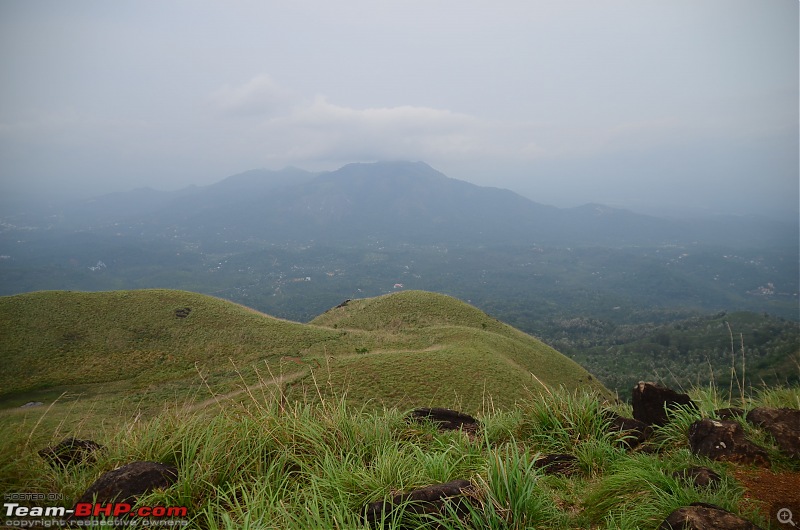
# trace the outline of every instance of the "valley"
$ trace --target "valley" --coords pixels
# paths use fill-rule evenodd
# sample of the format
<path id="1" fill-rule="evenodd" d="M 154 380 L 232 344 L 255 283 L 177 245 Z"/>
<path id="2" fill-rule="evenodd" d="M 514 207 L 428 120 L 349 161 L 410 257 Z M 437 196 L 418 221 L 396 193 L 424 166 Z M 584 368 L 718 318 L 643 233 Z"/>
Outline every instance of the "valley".
<path id="1" fill-rule="evenodd" d="M 385 162 L 347 165 L 334 172 L 314 173 L 291 167 L 281 171 L 254 170 L 227 178 L 213 185 L 163 193 L 146 189 L 100 197 L 81 203 L 6 213 L 0 225 L 0 295 L 47 290 L 101 291 L 162 288 L 187 290 L 226 299 L 279 318 L 305 323 L 344 300 L 373 297 L 404 290 L 422 290 L 451 295 L 545 341 L 590 367 L 607 386 L 625 398 L 631 386 L 643 377 L 667 380 L 678 385 L 703 383 L 731 370 L 730 344 L 688 348 L 674 347 L 690 339 L 676 337 L 671 350 L 662 335 L 676 328 L 693 328 L 698 345 L 706 331 L 690 323 L 722 313 L 749 313 L 735 322 L 730 334 L 748 336 L 743 348 L 750 352 L 752 384 L 798 381 L 800 263 L 797 228 L 763 218 L 727 216 L 692 220 L 669 220 L 592 204 L 564 210 L 538 204 L 507 190 L 481 187 L 449 178 L 422 162 Z"/>

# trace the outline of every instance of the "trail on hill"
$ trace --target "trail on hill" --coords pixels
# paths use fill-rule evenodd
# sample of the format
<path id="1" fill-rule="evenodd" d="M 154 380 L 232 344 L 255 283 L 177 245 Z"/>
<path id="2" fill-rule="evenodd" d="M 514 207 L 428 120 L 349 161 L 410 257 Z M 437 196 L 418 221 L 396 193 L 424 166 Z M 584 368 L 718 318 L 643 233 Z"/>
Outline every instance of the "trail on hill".
<path id="1" fill-rule="evenodd" d="M 243 394 L 251 394 L 255 391 L 268 386 L 279 385 L 293 382 L 306 376 L 308 372 L 304 370 L 275 377 L 269 380 L 262 380 L 257 384 L 248 386 L 223 394 L 212 395 L 212 397 L 196 403 L 187 408 L 187 412 L 193 412 L 207 407 L 214 404 L 220 404 L 221 402 L 230 400 Z"/>
<path id="2" fill-rule="evenodd" d="M 219 404 L 245 394 L 250 394 L 265 387 L 279 385 L 296 382 L 314 372 L 313 367 L 309 366 L 308 369 L 304 369 L 290 374 L 283 374 L 277 377 L 273 377 L 268 380 L 263 380 L 256 384 L 237 389 L 223 394 L 217 394 L 207 399 L 195 403 L 188 407 L 187 412 L 193 412 L 215 404 Z M 368 352 L 333 356 L 329 357 L 327 361 L 333 360 L 334 361 L 378 355 L 398 353 L 404 353 L 415 354 L 443 350 L 446 346 L 438 344 L 419 349 L 410 349 L 406 348 L 394 349 L 379 349 Z M 302 363 L 302 359 L 297 360 Z"/>

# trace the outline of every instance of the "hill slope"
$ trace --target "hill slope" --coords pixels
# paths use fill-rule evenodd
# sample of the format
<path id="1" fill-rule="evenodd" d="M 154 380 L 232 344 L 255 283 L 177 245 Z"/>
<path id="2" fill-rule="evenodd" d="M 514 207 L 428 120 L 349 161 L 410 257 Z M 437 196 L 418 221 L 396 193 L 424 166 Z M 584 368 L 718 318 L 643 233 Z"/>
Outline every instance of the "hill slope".
<path id="1" fill-rule="evenodd" d="M 141 290 L 92 293 L 68 292 L 39 292 L 0 298 L 0 360 L 5 368 L 0 375 L 0 404 L 15 408 L 30 400 L 46 401 L 56 391 L 134 400 L 154 408 L 170 401 L 201 400 L 213 395 L 229 397 L 256 387 L 279 387 L 288 398 L 346 394 L 353 401 L 375 400 L 376 404 L 456 406 L 477 410 L 487 398 L 497 406 L 509 406 L 542 384 L 552 387 L 587 388 L 602 393 L 607 391 L 580 366 L 539 341 L 493 319 L 473 307 L 450 297 L 417 291 L 349 302 L 346 306 L 330 310 L 308 325 L 280 320 L 216 298 L 183 291 Z"/>

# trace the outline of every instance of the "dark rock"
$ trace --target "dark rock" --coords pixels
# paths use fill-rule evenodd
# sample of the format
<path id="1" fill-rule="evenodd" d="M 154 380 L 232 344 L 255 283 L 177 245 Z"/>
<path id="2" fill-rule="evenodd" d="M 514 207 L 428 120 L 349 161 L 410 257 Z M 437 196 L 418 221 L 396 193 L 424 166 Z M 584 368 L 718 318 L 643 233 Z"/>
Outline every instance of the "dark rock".
<path id="1" fill-rule="evenodd" d="M 753 464 L 761 466 L 769 466 L 769 458 L 765 450 L 746 439 L 743 428 L 738 422 L 730 420 L 712 420 L 706 418 L 695 422 L 690 426 L 688 436 L 691 449 L 694 454 L 704 456 L 712 459 L 747 464 Z"/>
<path id="2" fill-rule="evenodd" d="M 619 442 L 627 448 L 632 449 L 644 443 L 652 433 L 652 428 L 644 422 L 631 418 L 624 417 L 612 411 L 607 410 L 603 413 L 609 421 L 609 426 L 610 432 L 620 434 Z"/>
<path id="3" fill-rule="evenodd" d="M 680 508 L 672 512 L 658 528 L 663 530 L 760 530 L 759 527 L 748 521 L 716 506 L 703 503 L 694 503 L 690 506 Z"/>
<path id="4" fill-rule="evenodd" d="M 472 486 L 468 480 L 455 480 L 447 483 L 433 485 L 406 493 L 393 496 L 391 500 L 373 502 L 365 507 L 365 518 L 369 524 L 374 525 L 382 520 L 392 516 L 392 511 L 400 505 L 404 505 L 405 513 L 414 515 L 443 513 L 445 503 L 450 502 L 456 503 L 454 507 L 458 512 L 462 503 L 466 502 Z"/>
<path id="5" fill-rule="evenodd" d="M 574 474 L 577 470 L 578 459 L 575 456 L 567 454 L 549 454 L 541 457 L 533 463 L 536 468 L 542 469 L 545 474 L 555 475 L 557 474 L 569 476 Z"/>
<path id="6" fill-rule="evenodd" d="M 728 419 L 730 420 L 735 419 L 738 417 L 744 417 L 745 413 L 744 409 L 733 407 L 725 408 L 714 411 L 715 416 L 719 419 Z"/>
<path id="7" fill-rule="evenodd" d="M 91 440 L 83 440 L 72 437 L 68 437 L 61 441 L 57 444 L 38 451 L 38 455 L 48 462 L 52 467 L 65 467 L 69 465 L 77 465 L 83 463 L 91 463 L 95 461 L 94 453 L 103 449 L 103 446 Z"/>
<path id="8" fill-rule="evenodd" d="M 686 406 L 697 410 L 696 404 L 691 400 L 687 394 L 681 394 L 661 385 L 651 382 L 640 382 L 633 388 L 632 401 L 634 418 L 649 425 L 665 425 L 668 421 L 667 410 L 673 410 L 681 406 Z"/>
<path id="9" fill-rule="evenodd" d="M 475 418 L 466 414 L 452 410 L 443 408 L 419 408 L 412 411 L 407 418 L 408 421 L 422 422 L 426 421 L 430 421 L 434 423 L 440 431 L 451 430 L 462 430 L 469 433 L 476 433 L 480 428 L 480 422 Z"/>
<path id="10" fill-rule="evenodd" d="M 137 461 L 105 473 L 92 484 L 76 502 L 93 502 L 94 497 L 98 503 L 106 503 L 113 502 L 134 504 L 138 497 L 153 490 L 167 488 L 177 481 L 178 471 L 174 466 L 159 463 L 143 461 Z"/>
<path id="11" fill-rule="evenodd" d="M 183 308 L 179 308 L 175 310 L 175 316 L 178 318 L 186 318 L 188 317 L 190 312 L 191 312 L 191 308 L 189 307 L 185 307 Z"/>
<path id="12" fill-rule="evenodd" d="M 699 487 L 708 487 L 712 485 L 717 485 L 722 479 L 722 477 L 711 469 L 704 467 L 693 467 L 677 471 L 671 475 L 675 478 L 681 480 Z"/>
<path id="13" fill-rule="evenodd" d="M 352 299 L 347 299 L 338 305 L 334 307 L 337 308 L 341 308 L 347 306 L 347 305 L 351 300 Z"/>
<path id="14" fill-rule="evenodd" d="M 24 404 L 19 407 L 21 408 L 25 408 L 41 406 L 45 403 L 38 401 L 32 401 Z"/>
<path id="15" fill-rule="evenodd" d="M 774 437 L 777 444 L 781 451 L 792 458 L 800 458 L 800 410 L 787 408 L 757 408 L 752 410 L 748 413 L 746 418 L 748 422 L 754 425 L 765 429 Z"/>

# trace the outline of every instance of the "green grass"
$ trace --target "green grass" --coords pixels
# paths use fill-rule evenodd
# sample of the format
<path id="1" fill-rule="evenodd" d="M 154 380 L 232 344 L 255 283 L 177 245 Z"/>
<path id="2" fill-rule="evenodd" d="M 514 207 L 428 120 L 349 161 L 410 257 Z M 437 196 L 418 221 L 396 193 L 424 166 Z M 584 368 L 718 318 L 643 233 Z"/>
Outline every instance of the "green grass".
<path id="1" fill-rule="evenodd" d="M 475 485 L 469 503 L 437 516 L 418 516 L 400 507 L 379 528 L 510 529 L 543 528 L 653 528 L 678 506 L 701 501 L 725 507 L 765 527 L 767 519 L 742 501 L 742 490 L 729 473 L 733 466 L 696 457 L 688 451 L 685 434 L 698 412 L 677 410 L 644 451 L 625 452 L 616 435 L 607 434 L 606 408 L 630 416 L 629 406 L 609 402 L 607 392 L 586 371 L 542 343 L 454 299 L 410 290 L 333 309 L 306 325 L 275 319 L 215 298 L 178 291 L 121 291 L 106 293 L 35 293 L 0 299 L 0 359 L 8 369 L 0 373 L 0 430 L 0 491 L 60 494 L 64 497 L 52 505 L 70 506 L 100 474 L 133 460 L 151 460 L 175 465 L 180 472 L 177 484 L 139 499 L 142 504 L 188 507 L 191 529 L 364 529 L 363 506 L 412 489 L 456 479 L 468 479 Z M 728 406 L 800 407 L 800 387 L 773 388 L 730 398 L 712 386 L 690 391 L 703 414 Z M 438 433 L 432 425 L 407 423 L 406 412 L 415 406 L 448 406 L 478 415 L 484 427 L 476 437 L 457 432 Z M 53 470 L 35 452 L 69 435 L 96 440 L 106 447 L 93 464 Z M 694 488 L 672 479 L 671 472 L 696 464 L 710 467 L 726 477 L 720 488 Z M 558 452 L 577 456 L 578 472 L 570 477 L 546 476 L 533 464 L 541 454 Z M 746 424 L 747 435 L 767 448 L 776 471 L 800 472 L 796 462 L 780 456 L 771 437 L 760 429 Z M 42 407 L 19 408 L 20 400 L 45 401 Z M 192 307 L 187 318 L 175 317 L 175 309 Z"/>
<path id="2" fill-rule="evenodd" d="M 0 298 L 0 426 L 21 422 L 36 423 L 42 409 L 19 409 L 24 402 L 39 401 L 54 407 L 46 422 L 54 430 L 62 420 L 72 423 L 70 431 L 78 427 L 66 411 L 83 411 L 88 423 L 129 419 L 158 412 L 165 403 L 193 403 L 249 399 L 248 393 L 265 394 L 281 393 L 289 399 L 320 399 L 333 393 L 346 394 L 352 403 L 367 403 L 375 407 L 421 404 L 460 407 L 474 413 L 486 406 L 507 407 L 545 387 L 587 388 L 607 396 L 609 392 L 579 365 L 532 337 L 520 332 L 451 297 L 412 290 L 374 299 L 354 300 L 345 307 L 332 309 L 308 325 L 277 319 L 227 301 L 190 292 L 167 290 L 93 292 L 39 292 Z M 189 307 L 184 319 L 177 315 Z"/>
<path id="3" fill-rule="evenodd" d="M 212 529 L 257 528 L 304 529 L 308 528 L 367 529 L 363 516 L 364 505 L 412 489 L 456 479 L 469 479 L 474 486 L 469 502 L 459 511 L 453 505 L 441 515 L 418 516 L 398 508 L 378 528 L 395 529 L 404 527 L 457 529 L 596 528 L 654 528 L 673 510 L 696 501 L 718 505 L 766 527 L 766 518 L 741 502 L 743 491 L 729 473 L 735 466 L 693 456 L 678 439 L 665 439 L 657 452 L 626 452 L 606 432 L 598 415 L 606 407 L 592 393 L 560 389 L 532 398 L 513 409 L 480 415 L 484 430 L 473 438 L 459 432 L 438 433 L 430 424 L 407 424 L 404 409 L 352 407 L 344 396 L 288 405 L 279 399 L 267 401 L 253 395 L 240 403 L 229 402 L 196 410 L 175 406 L 153 417 L 95 430 L 90 436 L 107 447 L 93 465 L 54 470 L 34 453 L 40 446 L 27 424 L 5 432 L 0 445 L 0 488 L 5 492 L 59 492 L 65 499 L 50 504 L 69 506 L 101 473 L 133 460 L 153 460 L 178 466 L 178 483 L 140 498 L 140 504 L 188 507 L 191 528 Z M 546 476 L 533 465 L 538 456 L 555 451 L 578 456 L 578 473 L 570 477 Z M 725 478 L 719 487 L 694 487 L 671 477 L 674 471 L 699 465 L 711 467 Z M 771 404 L 790 405 L 800 397 L 800 387 L 772 392 Z M 747 408 L 764 405 L 759 396 L 751 396 Z M 777 462 L 778 469 L 793 470 L 790 462 Z M 707 390 L 691 393 L 699 401 Z M 668 425 L 666 430 L 679 431 L 681 427 Z"/>

